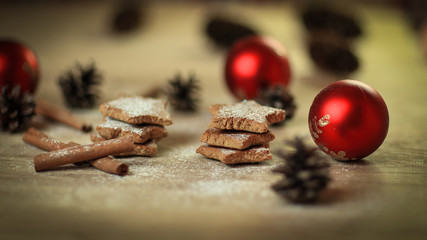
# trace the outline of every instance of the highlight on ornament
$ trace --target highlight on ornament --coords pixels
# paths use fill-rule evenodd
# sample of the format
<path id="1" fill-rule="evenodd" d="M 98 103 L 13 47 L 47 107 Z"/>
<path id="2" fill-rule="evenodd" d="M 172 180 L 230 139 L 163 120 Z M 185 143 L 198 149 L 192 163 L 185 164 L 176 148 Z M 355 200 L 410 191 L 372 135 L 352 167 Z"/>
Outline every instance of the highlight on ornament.
<path id="1" fill-rule="evenodd" d="M 39 77 L 39 64 L 35 53 L 27 46 L 15 40 L 9 39 L 0 39 L 0 89 L 5 86 L 12 88 L 19 85 L 21 93 L 27 92 L 33 95 L 38 85 Z"/>
<path id="2" fill-rule="evenodd" d="M 250 99 L 254 99 L 258 97 L 261 90 L 280 86 L 286 89 L 290 83 L 291 73 L 290 66 L 286 49 L 277 41 L 271 38 L 256 36 L 251 36 L 242 39 L 235 43 L 229 52 L 227 56 L 225 68 L 225 79 L 228 87 L 232 94 L 239 100 Z"/>
<path id="3" fill-rule="evenodd" d="M 379 93 L 372 87 L 364 83 L 354 80 L 341 80 L 329 85 L 321 91 L 315 98 L 310 109 L 308 123 L 310 132 L 313 139 L 320 149 L 335 159 L 344 161 L 349 160 L 355 160 L 364 158 L 376 151 L 383 142 L 387 134 L 389 125 L 389 116 L 387 107 L 385 102 Z"/>

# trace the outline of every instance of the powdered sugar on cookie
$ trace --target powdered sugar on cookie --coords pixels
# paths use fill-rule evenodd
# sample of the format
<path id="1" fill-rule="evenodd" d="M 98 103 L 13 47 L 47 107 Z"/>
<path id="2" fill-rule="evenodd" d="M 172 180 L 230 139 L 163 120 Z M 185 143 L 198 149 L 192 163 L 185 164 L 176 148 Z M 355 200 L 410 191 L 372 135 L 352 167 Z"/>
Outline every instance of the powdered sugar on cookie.
<path id="1" fill-rule="evenodd" d="M 110 128 L 115 130 L 126 131 L 134 133 L 139 135 L 143 135 L 147 129 L 147 128 L 144 127 L 147 125 L 131 125 L 127 123 L 117 120 L 115 120 L 109 117 L 107 117 L 105 122 L 97 126 L 97 129 L 102 128 Z"/>
<path id="2" fill-rule="evenodd" d="M 268 125 L 285 120 L 285 110 L 262 106 L 252 100 L 248 101 L 245 100 L 239 103 L 226 105 L 211 105 L 210 110 L 213 115 L 211 126 L 219 129 L 236 130 L 260 133 L 264 133 L 268 131 Z"/>
<path id="3" fill-rule="evenodd" d="M 277 113 L 278 109 L 267 107 L 262 106 L 252 100 L 248 101 L 244 101 L 239 103 L 227 105 L 222 106 L 219 110 L 216 116 L 220 118 L 228 118 L 232 117 L 237 118 L 245 118 L 259 122 L 265 123 L 267 124 L 266 116 Z"/>
<path id="4" fill-rule="evenodd" d="M 104 116 L 108 116 L 128 123 L 135 124 L 140 124 L 145 123 L 163 125 L 168 125 L 172 124 L 170 113 L 166 109 L 167 103 L 162 100 L 150 98 L 137 97 L 123 97 L 100 105 L 100 111 Z"/>
<path id="5" fill-rule="evenodd" d="M 145 115 L 153 115 L 161 117 L 170 118 L 169 113 L 164 110 L 166 107 L 166 103 L 161 100 L 149 98 L 135 97 L 125 97 L 109 102 L 108 104 L 113 107 L 118 108 L 127 113 L 129 116 L 134 117 Z"/>

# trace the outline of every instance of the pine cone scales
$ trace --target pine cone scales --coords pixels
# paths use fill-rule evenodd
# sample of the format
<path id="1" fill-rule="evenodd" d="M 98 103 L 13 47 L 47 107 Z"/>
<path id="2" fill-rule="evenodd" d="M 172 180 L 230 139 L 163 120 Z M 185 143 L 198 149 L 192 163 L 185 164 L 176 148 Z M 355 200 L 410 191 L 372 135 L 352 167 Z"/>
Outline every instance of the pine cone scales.
<path id="1" fill-rule="evenodd" d="M 0 103 L 0 113 L 1 127 L 3 131 L 15 132 L 19 130 L 27 123 L 28 123 L 35 114 L 34 110 L 35 108 L 35 102 L 33 96 L 27 92 L 23 93 L 20 92 L 20 87 L 16 86 L 10 91 L 8 86 L 4 86 L 1 90 Z"/>
<path id="2" fill-rule="evenodd" d="M 302 139 L 296 138 L 293 144 L 297 150 L 293 153 L 287 154 L 283 152 L 279 152 L 279 156 L 285 160 L 286 164 L 285 166 L 281 166 L 273 170 L 273 172 L 284 174 L 284 178 L 272 186 L 274 190 L 280 193 L 289 200 L 293 202 L 306 203 L 312 202 L 316 200 L 319 192 L 325 188 L 330 180 L 328 173 L 328 165 L 323 155 L 319 152 L 317 148 L 309 148 L 304 144 Z"/>
<path id="3" fill-rule="evenodd" d="M 169 81 L 169 85 L 167 91 L 168 98 L 171 104 L 176 110 L 187 111 L 194 111 L 197 109 L 199 100 L 198 93 L 200 89 L 198 84 L 198 80 L 193 76 L 189 77 L 188 81 L 185 81 L 180 75 L 176 75 L 175 78 Z"/>
<path id="4" fill-rule="evenodd" d="M 59 85 L 61 86 L 65 101 L 70 107 L 79 108 L 89 108 L 94 106 L 96 102 L 99 97 L 99 91 L 94 86 L 101 84 L 102 80 L 102 76 L 98 72 L 94 64 L 93 63 L 85 67 L 84 67 L 79 64 L 77 64 L 76 68 L 70 70 L 66 73 L 59 77 Z"/>

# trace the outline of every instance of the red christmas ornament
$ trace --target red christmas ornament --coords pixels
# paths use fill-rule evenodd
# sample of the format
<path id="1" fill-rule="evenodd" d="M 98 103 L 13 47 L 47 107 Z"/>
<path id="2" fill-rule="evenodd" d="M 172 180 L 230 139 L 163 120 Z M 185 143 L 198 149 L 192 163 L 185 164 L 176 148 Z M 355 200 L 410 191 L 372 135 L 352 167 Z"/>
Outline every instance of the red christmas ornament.
<path id="1" fill-rule="evenodd" d="M 0 89 L 5 85 L 9 85 L 11 90 L 13 86 L 20 85 L 21 92 L 25 92 L 34 93 L 38 83 L 39 76 L 38 63 L 35 54 L 27 47 L 22 44 L 15 41 L 9 40 L 0 40 Z"/>
<path id="2" fill-rule="evenodd" d="M 258 97 L 259 91 L 266 88 L 280 86 L 287 87 L 290 81 L 291 73 L 286 51 L 280 43 L 270 38 L 255 36 L 250 36 L 238 41 L 230 50 L 227 57 L 225 69 L 225 76 L 227 85 L 235 97 L 241 100 L 246 99 L 253 99 Z"/>
<path id="3" fill-rule="evenodd" d="M 374 89 L 368 85 L 358 81 L 352 80 L 342 80 L 334 83 L 323 89 L 315 98 L 309 112 L 309 127 L 312 137 L 319 148 L 332 157 L 338 160 L 352 160 L 361 159 L 369 155 L 379 148 L 388 133 L 389 117 L 387 107 L 381 95 Z"/>

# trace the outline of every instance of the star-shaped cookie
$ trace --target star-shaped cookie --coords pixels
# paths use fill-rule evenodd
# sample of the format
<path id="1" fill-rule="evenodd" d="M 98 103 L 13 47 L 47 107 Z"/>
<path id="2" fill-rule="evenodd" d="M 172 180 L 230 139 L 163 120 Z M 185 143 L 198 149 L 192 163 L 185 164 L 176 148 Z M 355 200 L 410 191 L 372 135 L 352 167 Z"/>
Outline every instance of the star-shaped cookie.
<path id="1" fill-rule="evenodd" d="M 268 131 L 268 125 L 285 120 L 285 111 L 280 109 L 263 106 L 252 100 L 247 101 L 245 100 L 239 103 L 223 105 L 217 104 L 210 106 L 209 110 L 213 116 L 211 126 L 219 129 L 238 130 L 259 133 L 263 133 Z"/>
<path id="2" fill-rule="evenodd" d="M 134 97 L 126 96 L 100 105 L 99 110 L 104 116 L 108 116 L 131 124 L 140 124 L 144 123 L 148 124 L 167 125 L 173 124 L 170 115 L 166 108 L 167 102 L 158 99 L 138 97 L 139 96 Z"/>
<path id="3" fill-rule="evenodd" d="M 99 135 L 106 139 L 110 139 L 115 138 L 127 136 L 132 136 L 133 141 L 136 143 L 143 143 L 150 139 L 159 139 L 167 136 L 168 133 L 164 126 L 159 125 L 145 124 L 140 124 L 136 125 L 134 124 L 130 124 L 117 120 L 107 117 L 104 122 L 96 127 L 97 132 L 98 131 Z"/>
<path id="4" fill-rule="evenodd" d="M 272 156 L 270 150 L 264 146 L 255 147 L 247 149 L 241 150 L 231 149 L 212 146 L 206 145 L 202 145 L 195 151 L 198 153 L 206 157 L 219 160 L 225 164 L 229 164 L 250 163 L 261 162 L 272 159 Z"/>
<path id="5" fill-rule="evenodd" d="M 223 130 L 215 128 L 208 128 L 202 135 L 200 141 L 208 144 L 212 146 L 224 147 L 228 148 L 237 149 L 246 149 L 253 146 L 267 144 L 275 138 L 274 134 L 269 131 L 265 133 L 255 133 L 243 131 Z"/>

